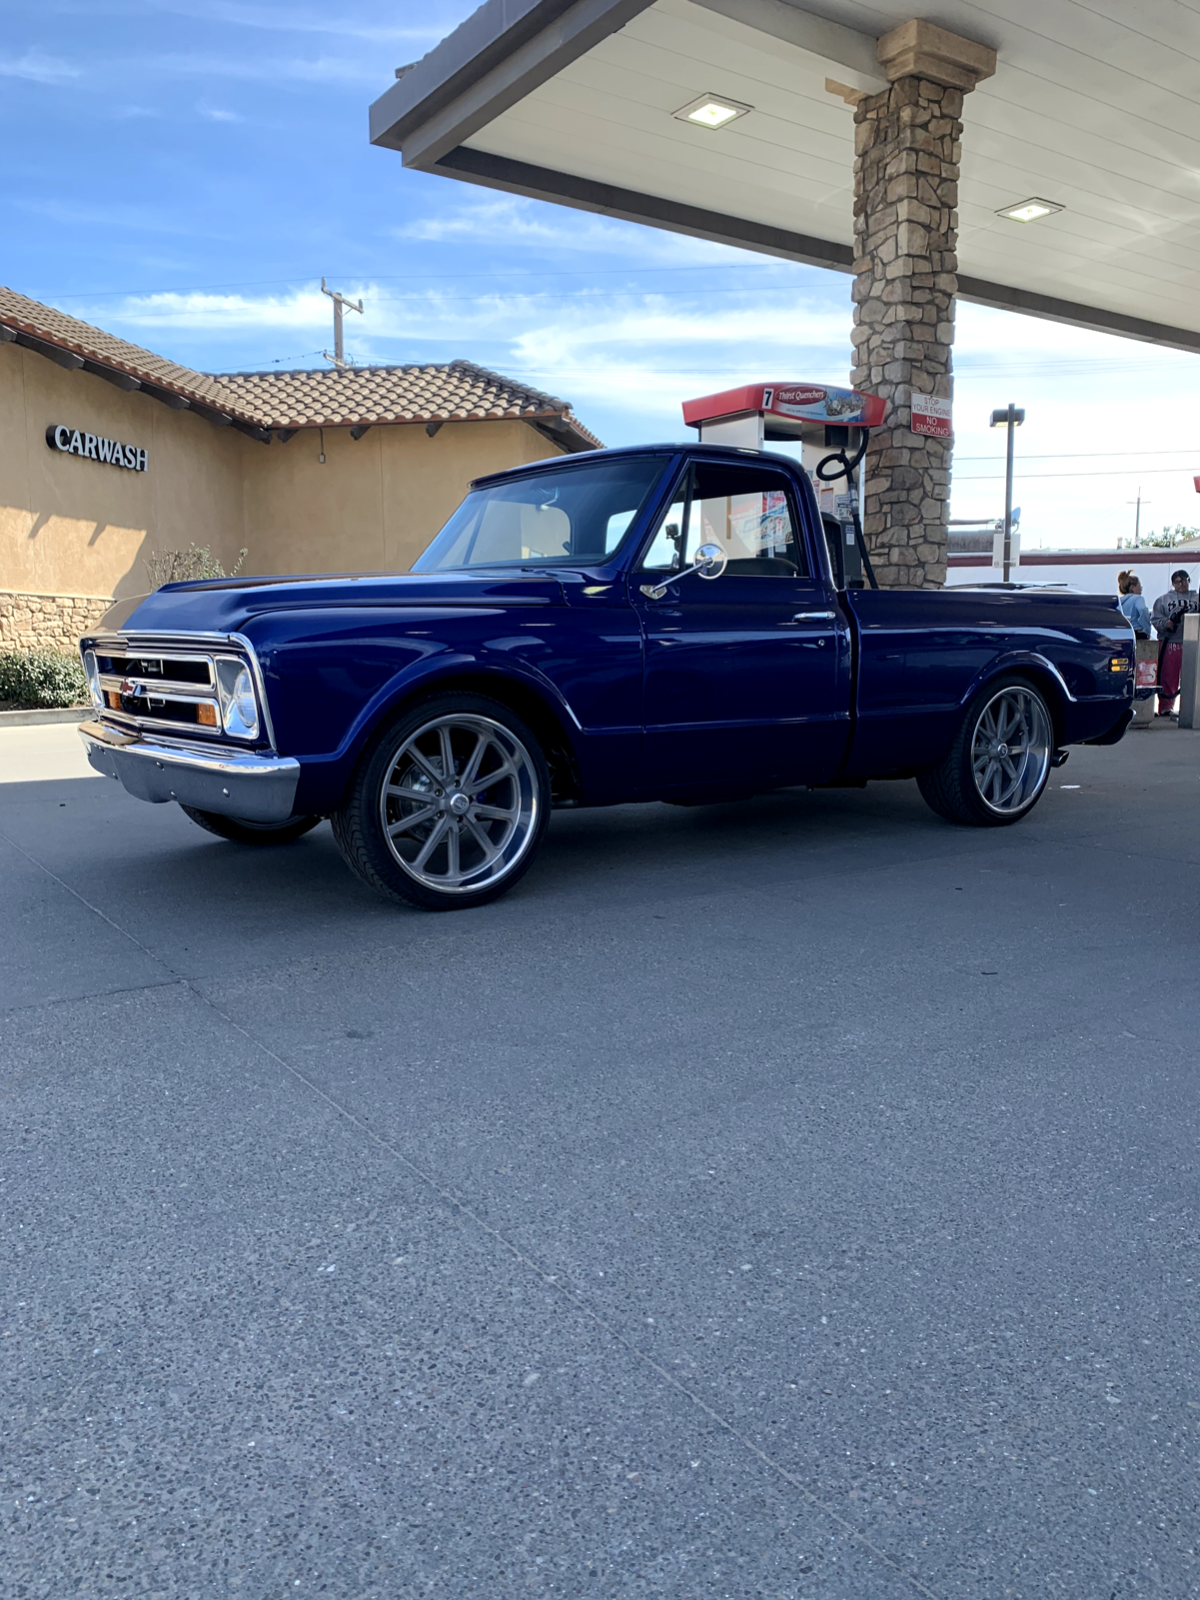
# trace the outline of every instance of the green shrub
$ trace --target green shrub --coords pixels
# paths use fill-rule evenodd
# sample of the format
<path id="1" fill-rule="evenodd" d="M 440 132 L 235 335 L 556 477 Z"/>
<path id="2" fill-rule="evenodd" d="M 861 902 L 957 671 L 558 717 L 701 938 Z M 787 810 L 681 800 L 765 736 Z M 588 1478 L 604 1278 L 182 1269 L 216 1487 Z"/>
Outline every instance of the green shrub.
<path id="1" fill-rule="evenodd" d="M 86 679 L 79 656 L 48 649 L 0 651 L 0 701 L 7 701 L 20 708 L 32 709 L 76 706 L 88 703 L 89 693 Z"/>

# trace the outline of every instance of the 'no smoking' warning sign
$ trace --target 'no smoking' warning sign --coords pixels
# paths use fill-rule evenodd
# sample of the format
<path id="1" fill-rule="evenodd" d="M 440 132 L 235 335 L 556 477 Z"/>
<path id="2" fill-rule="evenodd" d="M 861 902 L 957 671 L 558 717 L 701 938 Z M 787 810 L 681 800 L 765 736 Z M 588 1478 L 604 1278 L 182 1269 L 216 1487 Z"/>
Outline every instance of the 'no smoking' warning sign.
<path id="1" fill-rule="evenodd" d="M 913 432 L 935 438 L 948 440 L 952 437 L 951 426 L 951 400 L 914 392 L 911 397 L 911 428 Z"/>

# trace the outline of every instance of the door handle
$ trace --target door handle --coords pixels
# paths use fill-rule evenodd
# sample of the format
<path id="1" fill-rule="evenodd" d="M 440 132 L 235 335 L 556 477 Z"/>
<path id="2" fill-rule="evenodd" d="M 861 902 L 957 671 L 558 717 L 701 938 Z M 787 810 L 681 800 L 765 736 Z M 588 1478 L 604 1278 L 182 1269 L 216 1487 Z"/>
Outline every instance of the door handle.
<path id="1" fill-rule="evenodd" d="M 826 620 L 831 621 L 835 619 L 837 613 L 832 610 L 822 610 L 820 611 L 808 611 L 796 613 L 791 620 L 795 622 L 806 620 Z"/>

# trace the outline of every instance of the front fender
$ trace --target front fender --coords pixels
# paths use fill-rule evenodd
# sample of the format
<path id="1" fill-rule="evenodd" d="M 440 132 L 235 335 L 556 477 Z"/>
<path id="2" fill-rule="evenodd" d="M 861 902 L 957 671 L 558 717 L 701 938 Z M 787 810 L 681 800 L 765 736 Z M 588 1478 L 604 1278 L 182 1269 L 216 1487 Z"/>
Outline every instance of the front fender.
<path id="1" fill-rule="evenodd" d="M 498 699 L 513 699 L 513 689 L 526 698 L 533 697 L 550 712 L 562 729 L 563 737 L 574 746 L 572 736 L 578 729 L 578 719 L 560 690 L 530 662 L 482 649 L 445 648 L 407 660 L 354 709 L 331 749 L 290 750 L 300 760 L 301 774 L 296 808 L 311 813 L 331 811 L 340 803 L 360 756 L 375 732 L 409 702 L 436 693 L 442 685 L 469 683 L 477 692 L 487 693 L 490 687 Z"/>
<path id="2" fill-rule="evenodd" d="M 468 679 L 484 693 L 488 684 L 493 682 L 499 699 L 505 684 L 514 684 L 545 702 L 566 729 L 580 730 L 579 720 L 559 688 L 530 662 L 506 656 L 498 660 L 493 652 L 483 649 L 474 651 L 449 650 L 403 670 L 372 699 L 355 720 L 338 755 L 349 755 L 352 765 L 375 730 L 409 701 L 437 692 L 440 686 Z"/>

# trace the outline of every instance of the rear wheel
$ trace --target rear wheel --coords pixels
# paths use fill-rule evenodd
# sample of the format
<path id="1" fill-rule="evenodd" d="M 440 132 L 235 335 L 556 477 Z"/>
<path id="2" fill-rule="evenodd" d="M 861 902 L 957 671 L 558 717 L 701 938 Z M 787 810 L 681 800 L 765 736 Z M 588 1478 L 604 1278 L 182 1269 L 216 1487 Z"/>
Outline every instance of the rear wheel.
<path id="1" fill-rule="evenodd" d="M 933 810 L 950 822 L 976 826 L 1002 826 L 1016 822 L 1029 813 L 1044 791 L 1055 746 L 1053 720 L 1043 696 L 1027 680 L 1013 677 L 989 685 L 972 700 L 949 751 L 941 763 L 918 774 L 920 792 Z"/>
<path id="2" fill-rule="evenodd" d="M 550 816 L 550 780 L 546 761 L 530 728 L 508 708 L 477 694 L 442 695 L 410 709 L 375 737 L 361 759 L 344 806 L 331 818 L 336 841 L 350 867 L 375 890 L 391 898 L 428 910 L 466 909 L 494 899 L 511 889 L 532 863 Z"/>
<path id="3" fill-rule="evenodd" d="M 196 824 L 210 833 L 231 841 L 259 846 L 284 844 L 296 840 L 318 825 L 322 818 L 314 815 L 294 817 L 282 822 L 262 822 L 228 816 L 181 805 L 181 810 Z"/>

